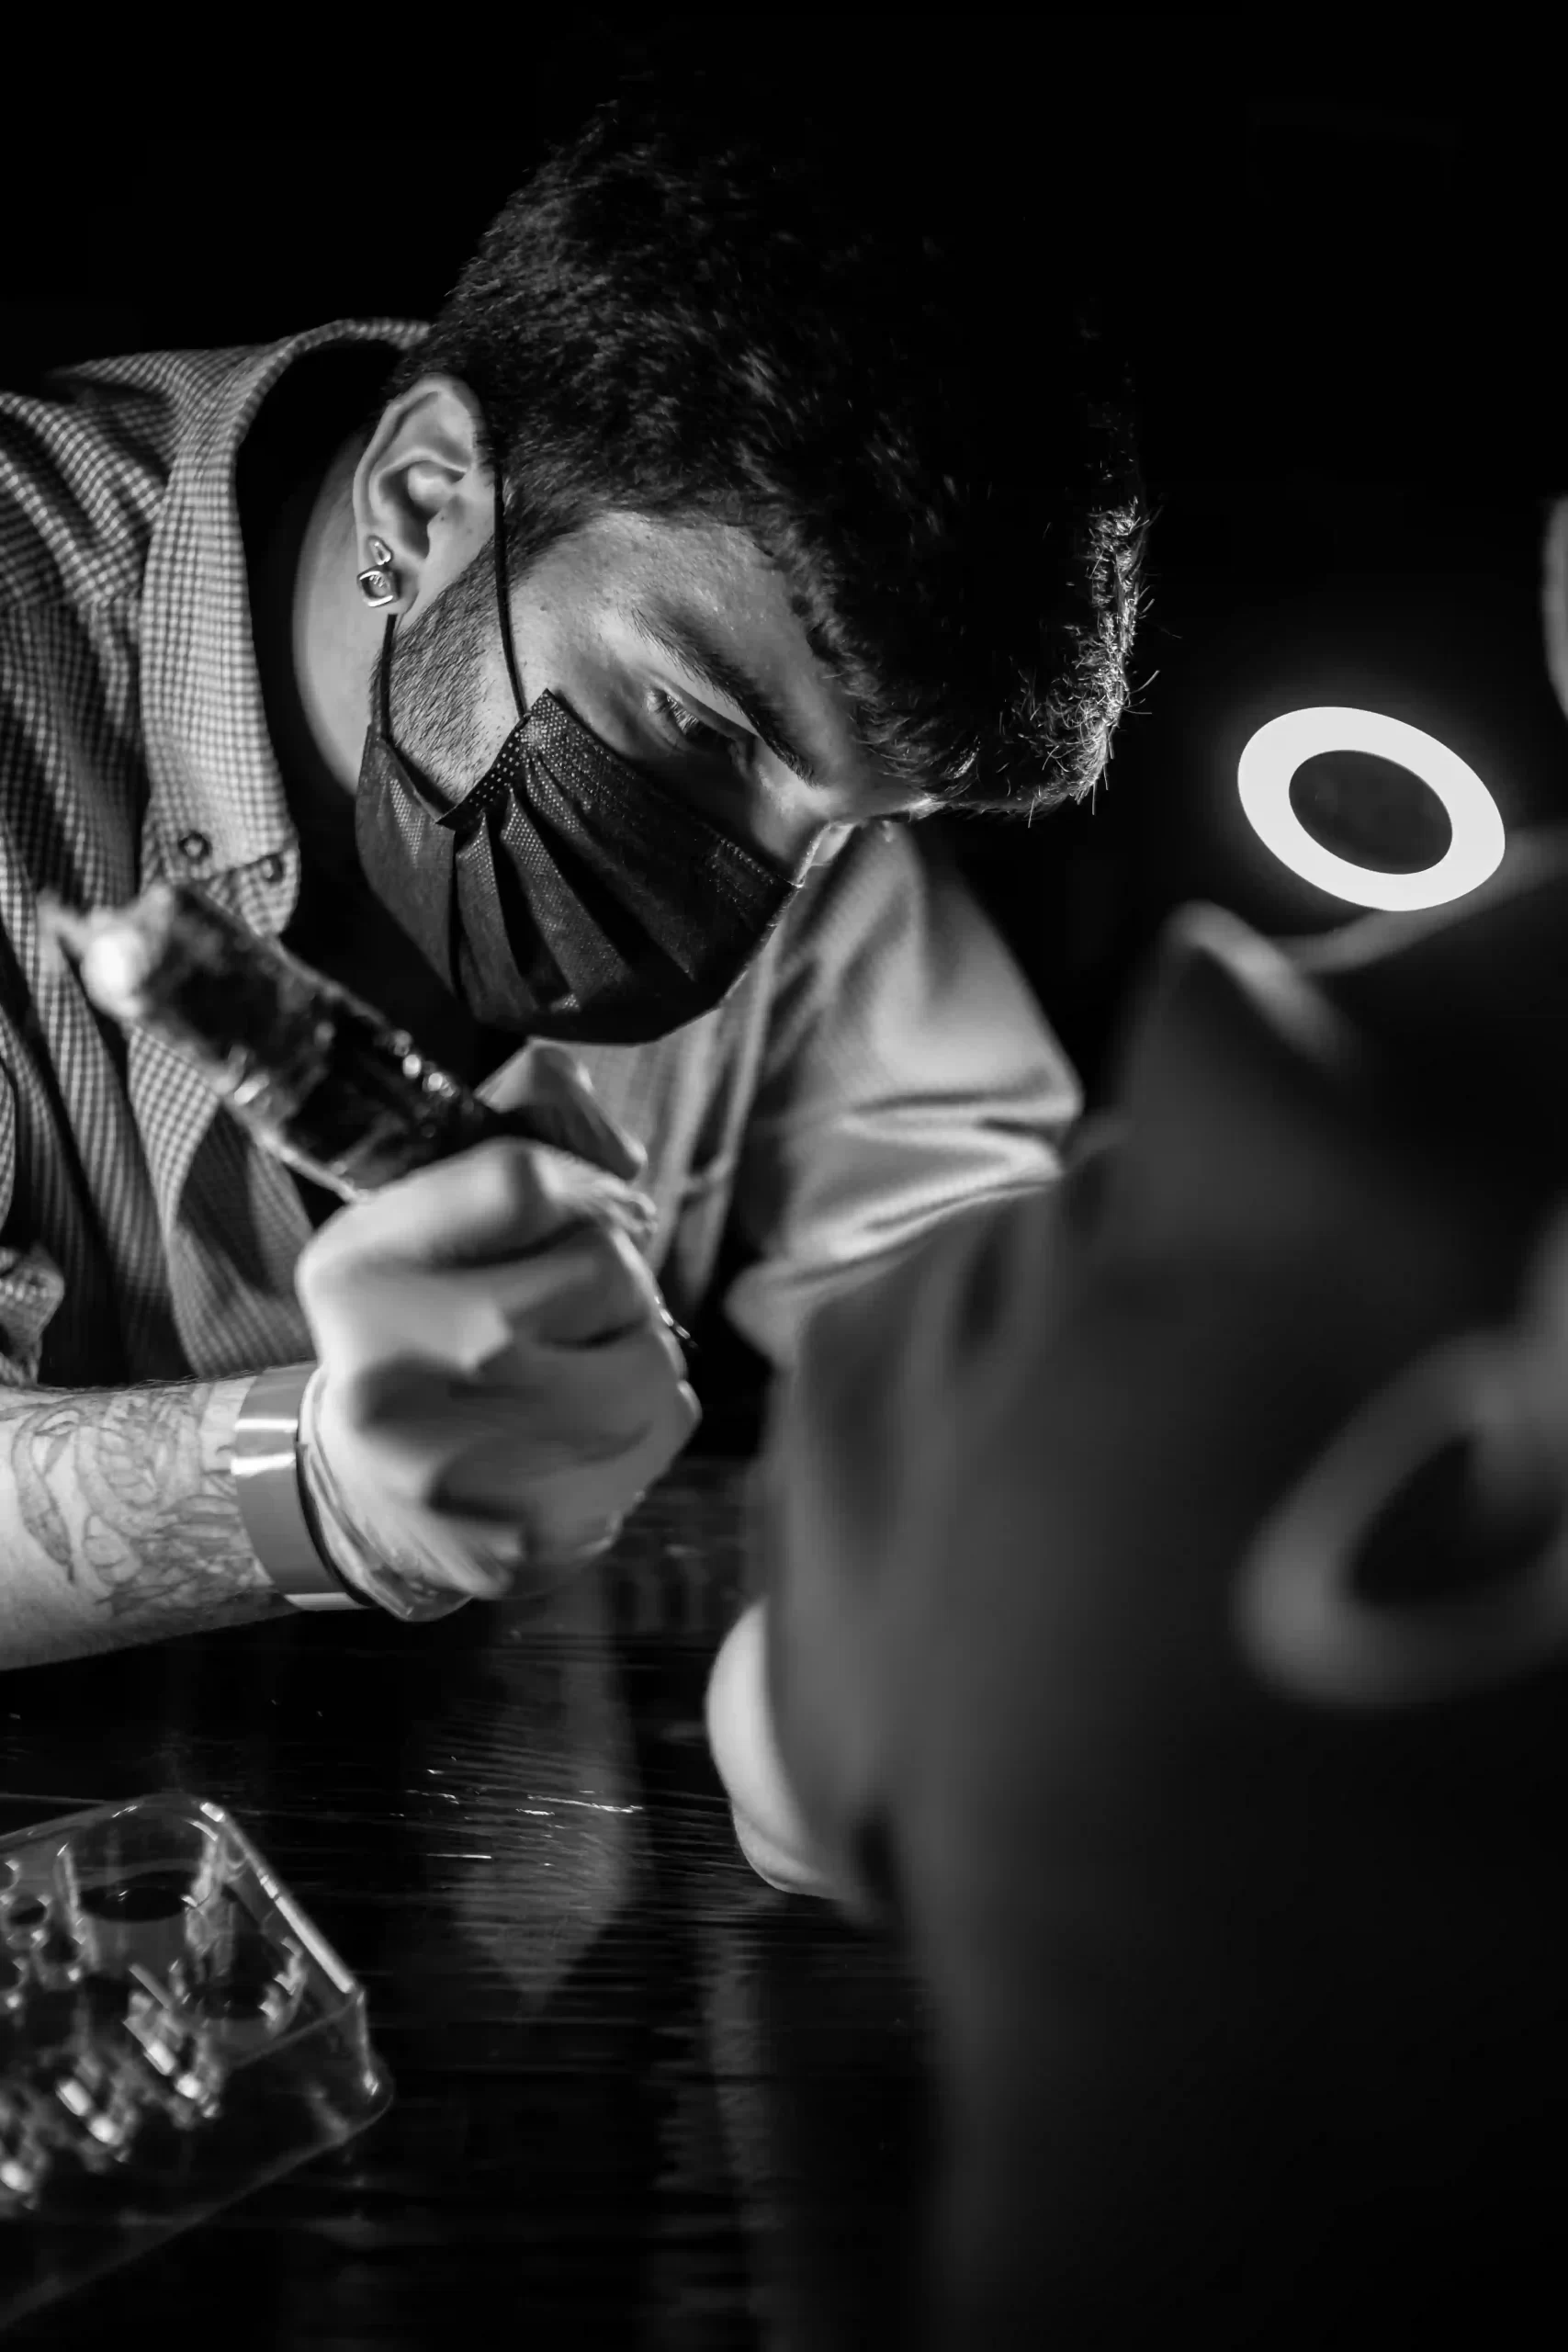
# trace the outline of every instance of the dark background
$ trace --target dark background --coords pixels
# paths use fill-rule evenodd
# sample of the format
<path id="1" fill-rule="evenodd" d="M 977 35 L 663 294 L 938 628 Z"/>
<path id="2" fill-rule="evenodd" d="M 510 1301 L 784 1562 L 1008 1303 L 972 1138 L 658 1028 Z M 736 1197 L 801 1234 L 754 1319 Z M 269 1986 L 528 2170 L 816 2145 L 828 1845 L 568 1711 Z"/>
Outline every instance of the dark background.
<path id="1" fill-rule="evenodd" d="M 645 1506 L 614 1590 L 615 1634 L 567 1613 L 556 1632 L 467 1611 L 387 1665 L 399 1628 L 326 1619 L 256 1630 L 230 1666 L 223 1635 L 17 1678 L 6 1743 L 28 1819 L 107 1793 L 183 1781 L 230 1804 L 362 1976 L 400 2093 L 389 2124 L 331 2169 L 316 2166 L 39 2325 L 34 2342 L 64 2346 L 220 2330 L 225 2345 L 434 2343 L 496 2308 L 575 2343 L 734 2344 L 729 2304 L 772 2249 L 791 2292 L 812 2274 L 774 2209 L 799 2196 L 840 2294 L 912 2132 L 888 2098 L 907 2010 L 874 1945 L 745 1887 L 703 1747 L 701 1689 L 739 1588 L 739 1518 L 689 1458 Z M 963 854 L 1093 1088 L 1136 958 L 1170 907 L 1201 893 L 1272 932 L 1311 932 L 1351 914 L 1268 860 L 1235 811 L 1235 753 L 1260 719 L 1311 700 L 1357 700 L 1416 719 L 1472 760 L 1515 826 L 1565 815 L 1564 729 L 1542 664 L 1537 581 L 1543 502 L 1568 488 L 1559 421 L 1560 92 L 1546 60 L 1425 20 L 1388 31 L 1315 14 L 1263 39 L 1247 17 L 1145 19 L 1107 11 L 1097 24 L 995 17 L 747 18 L 767 40 L 815 49 L 832 75 L 850 39 L 987 110 L 1010 96 L 1008 138 L 1076 145 L 1139 369 L 1150 488 L 1161 502 L 1138 698 L 1097 802 L 1031 830 L 964 828 Z M 432 312 L 480 229 L 550 136 L 610 87 L 628 42 L 611 19 L 580 17 L 570 38 L 528 26 L 510 51 L 472 14 L 416 31 L 399 107 L 384 111 L 340 75 L 324 93 L 321 136 L 260 138 L 235 125 L 232 89 L 183 99 L 179 137 L 136 131 L 28 179 L 19 90 L 0 305 L 0 384 L 28 386 L 51 365 L 121 349 L 264 340 L 341 315 Z M 1049 298 L 1053 221 L 1000 218 L 1024 300 Z M 492 52 L 513 120 L 468 140 L 423 138 L 422 123 L 466 119 Z M 541 1857 L 513 1815 L 561 1797 Z M 687 20 L 694 49 L 734 37 L 732 19 Z M 502 1861 L 453 1856 L 497 1827 Z"/>
<path id="2" fill-rule="evenodd" d="M 962 826 L 957 844 L 1095 1093 L 1130 972 L 1172 904 L 1203 895 L 1278 934 L 1323 929 L 1353 912 L 1278 865 L 1245 829 L 1235 801 L 1235 755 L 1260 720 L 1306 701 L 1361 702 L 1423 724 L 1472 761 L 1515 826 L 1565 815 L 1565 728 L 1542 662 L 1538 574 L 1543 503 L 1568 483 L 1559 422 L 1556 89 L 1517 27 L 1495 44 L 1318 16 L 1266 34 L 1240 17 L 804 17 L 643 18 L 666 59 L 746 42 L 860 87 L 884 110 L 939 89 L 950 110 L 1042 165 L 1039 208 L 998 207 L 996 230 L 1022 301 L 1049 301 L 1062 159 L 1086 192 L 1103 279 L 1137 365 L 1149 489 L 1162 505 L 1151 558 L 1153 600 L 1134 662 L 1139 693 L 1096 801 L 1030 829 Z M 377 107 L 344 103 L 332 135 L 260 137 L 234 125 L 227 91 L 184 116 L 216 127 L 120 148 L 111 172 L 53 178 L 36 207 L 12 217 L 0 322 L 0 383 L 26 387 L 51 364 L 129 348 L 261 341 L 340 315 L 432 313 L 485 223 L 551 137 L 564 130 L 643 53 L 618 18 L 594 15 L 496 51 L 510 116 L 459 141 L 396 124 L 386 171 L 369 170 Z M 1409 786 L 1412 826 L 1433 804 Z"/>

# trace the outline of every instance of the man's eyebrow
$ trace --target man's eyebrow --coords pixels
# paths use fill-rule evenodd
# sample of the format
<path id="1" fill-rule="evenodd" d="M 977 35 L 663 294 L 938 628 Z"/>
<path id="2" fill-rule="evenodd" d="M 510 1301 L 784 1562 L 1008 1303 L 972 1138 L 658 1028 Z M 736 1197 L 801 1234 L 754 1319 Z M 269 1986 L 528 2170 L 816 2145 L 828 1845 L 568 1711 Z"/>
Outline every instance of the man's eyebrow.
<path id="1" fill-rule="evenodd" d="M 738 708 L 761 741 L 807 783 L 818 786 L 823 782 L 819 767 L 791 736 L 789 722 L 767 690 L 743 671 L 691 623 L 676 624 L 634 604 L 626 607 L 626 616 L 635 631 L 649 645 L 675 662 L 708 689 Z"/>

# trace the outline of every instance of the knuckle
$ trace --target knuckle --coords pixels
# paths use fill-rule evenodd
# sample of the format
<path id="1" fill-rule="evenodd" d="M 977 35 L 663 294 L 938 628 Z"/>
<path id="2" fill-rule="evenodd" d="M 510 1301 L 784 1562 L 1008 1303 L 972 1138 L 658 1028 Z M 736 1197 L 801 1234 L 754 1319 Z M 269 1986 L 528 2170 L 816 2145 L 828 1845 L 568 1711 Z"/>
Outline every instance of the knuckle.
<path id="1" fill-rule="evenodd" d="M 613 1272 L 626 1286 L 627 1294 L 642 1300 L 656 1316 L 660 1312 L 660 1296 L 655 1281 L 642 1254 L 625 1229 L 617 1226 L 601 1227 L 601 1241 L 605 1253 L 605 1271 Z"/>
<path id="2" fill-rule="evenodd" d="M 338 1424 L 362 1445 L 378 1446 L 386 1441 L 395 1424 L 393 1399 L 382 1365 L 369 1365 L 345 1374 L 333 1384 L 331 1391 L 334 1415 Z"/>
<path id="3" fill-rule="evenodd" d="M 317 1255 L 313 1242 L 304 1248 L 296 1262 L 294 1272 L 294 1284 L 297 1297 L 308 1312 L 321 1297 L 326 1278 L 322 1260 Z"/>
<path id="4" fill-rule="evenodd" d="M 592 1227 L 581 1226 L 569 1229 L 551 1243 L 547 1257 L 552 1284 L 558 1294 L 573 1298 L 588 1295 L 598 1301 L 604 1296 L 605 1284 L 615 1277 L 615 1261 L 602 1248 L 599 1237 Z"/>
<path id="5" fill-rule="evenodd" d="M 389 1240 L 395 1238 L 407 1216 L 399 1195 L 413 1179 L 403 1179 L 371 1196 L 343 1207 L 308 1238 L 296 1262 L 296 1286 L 316 1294 L 334 1293 L 357 1280 L 367 1266 L 389 1255 Z"/>
<path id="6" fill-rule="evenodd" d="M 604 1322 L 631 1323 L 641 1311 L 654 1311 L 655 1299 L 646 1268 L 635 1249 L 621 1232 L 595 1220 L 574 1227 L 558 1242 L 558 1272 L 564 1288 L 591 1294 Z"/>
<path id="7" fill-rule="evenodd" d="M 477 1213 L 508 1229 L 525 1222 L 536 1211 L 540 1192 L 536 1147 L 514 1138 L 496 1138 L 479 1146 L 468 1156 L 473 1204 Z"/>
<path id="8" fill-rule="evenodd" d="M 535 1046 L 535 1071 L 547 1084 L 586 1096 L 593 1091 L 586 1068 L 575 1053 L 561 1040 L 537 1040 Z"/>
<path id="9" fill-rule="evenodd" d="M 330 1453 L 334 1436 L 351 1444 L 359 1487 L 371 1480 L 378 1498 L 407 1511 L 438 1511 L 445 1464 L 443 1458 L 409 1442 L 409 1400 L 403 1384 L 393 1369 L 378 1363 L 349 1374 L 332 1386 L 333 1410 L 325 1431 Z"/>
<path id="10" fill-rule="evenodd" d="M 417 1514 L 437 1521 L 449 1514 L 452 1507 L 445 1498 L 444 1466 L 428 1461 L 412 1460 L 396 1446 L 388 1446 L 389 1459 L 384 1479 L 385 1489 L 407 1514 Z"/>
<path id="11" fill-rule="evenodd" d="M 605 1317 L 612 1328 L 632 1331 L 644 1350 L 664 1355 L 669 1337 L 662 1321 L 656 1296 L 650 1299 L 645 1287 L 622 1268 L 616 1268 L 605 1289 Z"/>
<path id="12" fill-rule="evenodd" d="M 615 1286 L 628 1295 L 640 1288 L 641 1261 L 626 1237 L 620 1229 L 603 1223 L 596 1223 L 587 1230 L 587 1259 L 596 1278 Z"/>
<path id="13" fill-rule="evenodd" d="M 682 1380 L 677 1377 L 660 1383 L 657 1395 L 652 1398 L 645 1425 L 643 1447 L 666 1467 L 682 1451 L 701 1421 L 701 1410 L 694 1395 Z"/>
<path id="14" fill-rule="evenodd" d="M 640 1386 L 667 1411 L 684 1388 L 686 1366 L 680 1347 L 661 1326 L 655 1325 L 639 1331 L 634 1342 L 637 1356 L 636 1374 Z"/>
<path id="15" fill-rule="evenodd" d="M 333 1236 L 330 1227 L 314 1235 L 302 1250 L 295 1267 L 295 1292 L 308 1313 L 329 1306 L 340 1295 L 344 1284 L 345 1270 L 352 1268 L 352 1252 L 345 1252 L 341 1237 Z"/>

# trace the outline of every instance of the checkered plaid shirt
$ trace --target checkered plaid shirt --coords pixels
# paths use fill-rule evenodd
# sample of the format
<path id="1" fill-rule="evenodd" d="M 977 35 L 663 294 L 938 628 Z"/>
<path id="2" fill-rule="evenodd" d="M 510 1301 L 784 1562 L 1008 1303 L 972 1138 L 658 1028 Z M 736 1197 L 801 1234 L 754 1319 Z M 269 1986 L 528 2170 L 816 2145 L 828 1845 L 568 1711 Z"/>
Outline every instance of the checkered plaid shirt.
<path id="1" fill-rule="evenodd" d="M 391 360 L 423 331 L 404 322 L 339 322 L 263 347 L 134 356 L 62 370 L 39 397 L 0 396 L 0 1377 L 54 1386 L 231 1374 L 310 1356 L 292 1271 L 311 1227 L 288 1171 L 253 1144 L 181 1058 L 150 1037 L 114 1034 L 39 935 L 36 894 L 47 888 L 79 909 L 122 902 L 157 876 L 190 879 L 263 933 L 281 933 L 298 898 L 300 852 L 265 719 L 235 492 L 236 453 L 265 396 L 295 358 L 325 345 L 383 343 Z M 582 1053 L 607 1111 L 644 1141 L 660 1217 L 654 1261 L 674 1310 L 689 1318 L 707 1289 L 732 1218 L 745 1248 L 726 1303 L 738 1328 L 775 1362 L 788 1358 L 803 1314 L 824 1289 L 971 1200 L 1046 1181 L 1079 1100 L 1074 1078 L 1006 951 L 961 884 L 903 829 L 877 828 L 812 876 L 739 985 L 716 1011 L 656 1045 Z"/>

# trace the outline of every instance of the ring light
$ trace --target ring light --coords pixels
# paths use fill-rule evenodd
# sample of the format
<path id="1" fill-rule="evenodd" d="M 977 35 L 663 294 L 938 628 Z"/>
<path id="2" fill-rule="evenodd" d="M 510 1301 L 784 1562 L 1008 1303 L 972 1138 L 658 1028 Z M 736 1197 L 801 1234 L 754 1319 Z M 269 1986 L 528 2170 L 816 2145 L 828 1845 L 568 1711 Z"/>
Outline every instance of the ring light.
<path id="1" fill-rule="evenodd" d="M 1291 869 L 1323 890 L 1359 905 L 1400 912 L 1444 903 L 1472 891 L 1496 869 L 1505 853 L 1505 828 L 1495 802 L 1476 774 L 1450 750 L 1419 729 L 1376 712 L 1334 706 L 1289 711 L 1264 725 L 1247 741 L 1238 763 L 1238 789 L 1243 809 L 1260 840 Z M 1448 813 L 1453 835 L 1448 851 L 1435 865 L 1414 873 L 1388 874 L 1358 865 L 1323 848 L 1305 830 L 1290 803 L 1290 783 L 1303 762 L 1320 752 L 1349 750 L 1377 756 L 1409 770 L 1436 794 Z"/>

